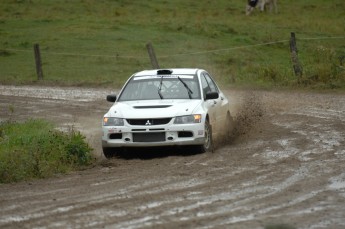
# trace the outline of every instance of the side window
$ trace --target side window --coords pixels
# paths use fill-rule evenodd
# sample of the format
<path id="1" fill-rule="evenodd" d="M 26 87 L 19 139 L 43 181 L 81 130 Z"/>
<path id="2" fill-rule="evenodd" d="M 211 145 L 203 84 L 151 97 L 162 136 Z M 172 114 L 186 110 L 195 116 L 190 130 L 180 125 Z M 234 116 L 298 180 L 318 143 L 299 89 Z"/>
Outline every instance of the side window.
<path id="1" fill-rule="evenodd" d="M 206 73 L 204 74 L 208 84 L 212 92 L 219 92 L 218 88 L 210 76 Z"/>
<path id="2" fill-rule="evenodd" d="M 201 78 L 201 82 L 203 90 L 204 97 L 205 97 L 207 92 L 219 92 L 218 88 L 210 76 L 206 73 L 202 73 Z"/>
<path id="3" fill-rule="evenodd" d="M 203 92 L 203 96 L 205 97 L 207 92 L 211 91 L 211 89 L 205 77 L 205 75 L 203 72 L 200 79 L 201 79 L 201 81 Z"/>

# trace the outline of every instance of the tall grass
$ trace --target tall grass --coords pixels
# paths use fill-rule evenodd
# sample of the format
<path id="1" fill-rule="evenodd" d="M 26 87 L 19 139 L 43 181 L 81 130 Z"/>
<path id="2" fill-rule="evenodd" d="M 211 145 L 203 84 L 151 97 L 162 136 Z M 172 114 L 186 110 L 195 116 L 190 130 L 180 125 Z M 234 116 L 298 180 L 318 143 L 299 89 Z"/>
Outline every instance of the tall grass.
<path id="1" fill-rule="evenodd" d="M 72 129 L 68 132 L 63 132 L 56 130 L 52 124 L 43 120 L 29 120 L 22 123 L 18 123 L 10 121 L 0 123 L 0 183 L 5 183 L 36 178 L 48 177 L 58 173 L 64 173 L 71 170 L 76 169 L 89 164 L 92 162 L 91 149 L 85 141 L 85 137 L 78 132 Z"/>
<path id="2" fill-rule="evenodd" d="M 344 65 L 339 59 L 345 54 L 344 19 L 345 4 L 343 0 L 326 1 L 322 0 L 289 0 L 279 1 L 279 14 L 261 13 L 257 10 L 249 17 L 244 14 L 245 0 L 220 0 L 211 5 L 209 0 L 189 1 L 178 0 L 172 1 L 158 0 L 146 1 L 76 0 L 72 1 L 58 0 L 3 0 L 0 4 L 0 83 L 17 84 L 37 83 L 33 54 L 33 43 L 40 43 L 43 65 L 44 83 L 49 84 L 74 85 L 94 85 L 118 87 L 135 71 L 151 68 L 145 45 L 150 41 L 154 47 L 161 68 L 179 67 L 196 67 L 208 69 L 222 84 L 265 86 L 302 86 L 328 88 L 345 88 Z M 291 65 L 288 40 L 292 31 L 296 33 L 300 59 L 304 69 L 302 84 L 298 84 Z M 319 46 L 332 53 L 331 59 L 317 51 Z M 303 38 L 324 38 L 327 37 L 341 37 L 337 39 L 318 39 L 307 40 Z"/>

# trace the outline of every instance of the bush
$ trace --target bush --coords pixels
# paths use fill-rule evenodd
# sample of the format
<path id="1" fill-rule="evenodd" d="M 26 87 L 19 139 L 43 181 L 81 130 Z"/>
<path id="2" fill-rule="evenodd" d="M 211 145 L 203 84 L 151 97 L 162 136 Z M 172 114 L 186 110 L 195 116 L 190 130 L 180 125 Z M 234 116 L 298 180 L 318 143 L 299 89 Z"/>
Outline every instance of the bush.
<path id="1" fill-rule="evenodd" d="M 19 181 L 34 178 L 41 178 L 51 176 L 57 173 L 64 173 L 71 170 L 79 168 L 81 166 L 89 165 L 92 161 L 91 152 L 92 150 L 86 142 L 84 136 L 72 129 L 68 132 L 63 132 L 55 129 L 51 123 L 43 120 L 29 120 L 22 123 L 12 122 L 11 121 L 0 123 L 0 183 L 5 183 Z"/>
<path id="2" fill-rule="evenodd" d="M 311 58 L 307 61 L 305 69 L 305 73 L 301 80 L 302 86 L 310 86 L 316 88 L 322 88 L 331 89 L 340 88 L 344 87 L 345 83 L 345 72 L 342 59 L 345 55 L 343 52 L 334 50 L 323 46 L 318 46 L 315 50 L 311 50 L 310 53 L 312 53 Z"/>

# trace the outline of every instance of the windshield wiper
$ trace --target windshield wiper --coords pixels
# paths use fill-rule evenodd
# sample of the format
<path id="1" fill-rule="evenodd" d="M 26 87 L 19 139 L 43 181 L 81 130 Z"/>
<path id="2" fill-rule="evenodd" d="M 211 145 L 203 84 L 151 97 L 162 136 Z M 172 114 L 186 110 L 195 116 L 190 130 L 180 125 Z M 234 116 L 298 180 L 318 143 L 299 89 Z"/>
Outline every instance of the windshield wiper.
<path id="1" fill-rule="evenodd" d="M 161 99 L 163 99 L 163 97 L 161 93 L 161 89 L 163 81 L 163 74 L 161 77 L 160 84 L 158 88 L 158 93 Z"/>
<path id="2" fill-rule="evenodd" d="M 178 78 L 187 90 L 188 92 L 189 98 L 192 99 L 191 93 L 192 95 L 193 93 L 193 92 L 183 80 L 178 76 Z"/>

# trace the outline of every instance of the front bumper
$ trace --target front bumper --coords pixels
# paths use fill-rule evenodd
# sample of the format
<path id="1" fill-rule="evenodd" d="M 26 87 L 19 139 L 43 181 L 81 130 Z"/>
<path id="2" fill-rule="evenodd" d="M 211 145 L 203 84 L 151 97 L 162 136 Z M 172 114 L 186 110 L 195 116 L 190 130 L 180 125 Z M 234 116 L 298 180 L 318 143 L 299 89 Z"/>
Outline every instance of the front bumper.
<path id="1" fill-rule="evenodd" d="M 121 126 L 103 126 L 102 147 L 106 148 L 111 147 L 142 147 L 165 146 L 188 145 L 204 145 L 204 123 L 194 123 L 192 124 L 173 124 L 165 125 L 143 126 L 133 126 L 129 125 Z"/>

